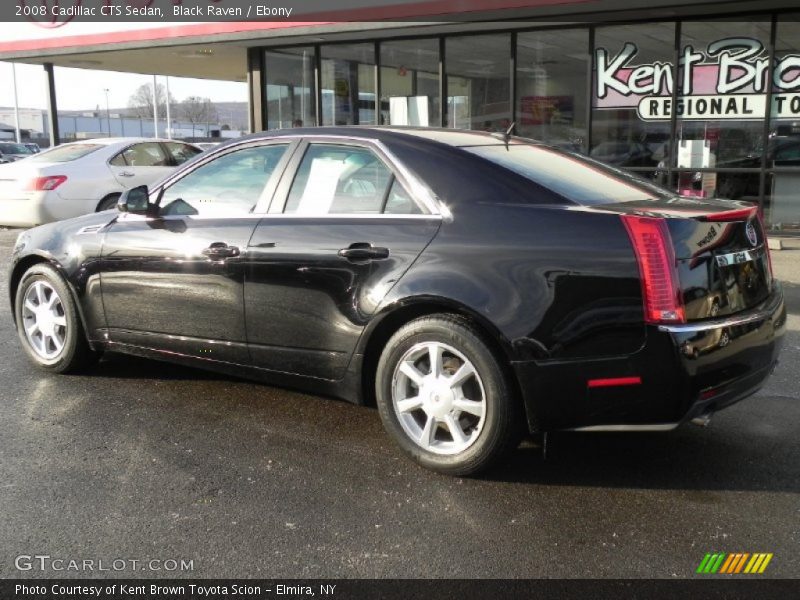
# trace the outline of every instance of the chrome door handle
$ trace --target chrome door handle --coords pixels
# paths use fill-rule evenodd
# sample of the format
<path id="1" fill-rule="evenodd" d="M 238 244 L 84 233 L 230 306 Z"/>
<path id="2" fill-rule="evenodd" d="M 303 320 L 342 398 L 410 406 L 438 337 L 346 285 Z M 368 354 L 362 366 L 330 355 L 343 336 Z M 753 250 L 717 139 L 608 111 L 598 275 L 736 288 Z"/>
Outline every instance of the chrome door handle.
<path id="1" fill-rule="evenodd" d="M 339 249 L 338 255 L 352 261 L 360 261 L 379 260 L 388 258 L 390 253 L 388 248 L 382 247 L 374 247 L 371 243 L 360 242 L 351 244 L 348 248 Z"/>
<path id="2" fill-rule="evenodd" d="M 124 177 L 133 177 L 136 175 L 133 173 L 125 171 L 119 173 L 119 176 Z"/>

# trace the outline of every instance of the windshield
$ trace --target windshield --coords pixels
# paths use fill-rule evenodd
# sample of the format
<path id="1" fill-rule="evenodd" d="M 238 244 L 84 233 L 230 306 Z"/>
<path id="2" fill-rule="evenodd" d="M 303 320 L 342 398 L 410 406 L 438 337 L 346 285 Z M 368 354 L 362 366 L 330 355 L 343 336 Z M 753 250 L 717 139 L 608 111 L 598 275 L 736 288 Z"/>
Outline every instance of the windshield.
<path id="1" fill-rule="evenodd" d="M 26 146 L 22 144 L 10 143 L 0 143 L 0 153 L 7 154 L 32 154 L 32 151 Z"/>
<path id="2" fill-rule="evenodd" d="M 32 162 L 60 163 L 69 162 L 81 158 L 103 146 L 100 144 L 66 144 L 36 154 L 29 159 Z"/>
<path id="3" fill-rule="evenodd" d="M 667 192 L 646 181 L 588 158 L 545 146 L 524 144 L 462 147 L 463 149 L 519 174 L 573 202 L 583 205 L 611 204 L 621 202 L 654 200 L 659 197 L 670 196 Z"/>

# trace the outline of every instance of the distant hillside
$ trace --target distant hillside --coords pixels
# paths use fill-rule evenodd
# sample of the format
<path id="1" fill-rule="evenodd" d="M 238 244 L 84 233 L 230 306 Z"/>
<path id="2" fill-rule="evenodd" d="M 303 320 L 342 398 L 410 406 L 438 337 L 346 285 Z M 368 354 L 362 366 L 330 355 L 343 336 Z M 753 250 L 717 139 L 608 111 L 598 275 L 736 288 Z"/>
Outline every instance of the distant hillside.
<path id="1" fill-rule="evenodd" d="M 231 129 L 248 130 L 248 106 L 247 102 L 213 102 L 219 118 L 217 124 L 224 125 L 228 125 Z M 104 117 L 106 113 L 105 108 L 99 107 L 82 110 L 59 110 L 59 114 L 63 116 L 79 116 L 88 115 L 100 117 Z M 114 117 L 136 117 L 135 110 L 128 108 L 115 108 L 111 107 L 108 112 Z M 180 105 L 177 103 L 172 105 L 171 110 L 173 119 L 180 119 Z M 161 119 L 165 115 L 160 115 Z"/>

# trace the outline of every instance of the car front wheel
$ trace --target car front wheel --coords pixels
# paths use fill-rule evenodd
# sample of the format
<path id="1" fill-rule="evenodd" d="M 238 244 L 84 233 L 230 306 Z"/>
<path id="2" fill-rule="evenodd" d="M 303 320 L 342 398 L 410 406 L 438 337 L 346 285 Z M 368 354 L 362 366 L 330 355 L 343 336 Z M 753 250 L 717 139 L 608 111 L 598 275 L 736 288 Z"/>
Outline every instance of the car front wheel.
<path id="1" fill-rule="evenodd" d="M 23 276 L 16 294 L 15 305 L 16 322 L 19 336 L 26 354 L 39 366 L 48 370 L 60 373 L 75 371 L 90 365 L 97 360 L 99 354 L 90 348 L 85 336 L 75 303 L 66 284 L 54 268 L 46 264 L 37 264 L 30 268 Z"/>
<path id="2" fill-rule="evenodd" d="M 388 341 L 379 362 L 376 377 L 376 391 L 379 411 L 385 427 L 405 453 L 422 465 L 439 472 L 459 476 L 475 474 L 488 468 L 520 441 L 524 420 L 521 408 L 497 359 L 474 326 L 460 316 L 443 314 L 418 318 L 403 326 Z"/>

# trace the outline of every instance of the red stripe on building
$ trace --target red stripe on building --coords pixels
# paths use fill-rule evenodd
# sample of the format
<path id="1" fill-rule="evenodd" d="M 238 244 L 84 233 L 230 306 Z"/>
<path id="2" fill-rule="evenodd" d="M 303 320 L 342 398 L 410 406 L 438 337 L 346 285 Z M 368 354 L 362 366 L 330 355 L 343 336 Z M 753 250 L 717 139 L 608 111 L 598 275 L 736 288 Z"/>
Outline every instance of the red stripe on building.
<path id="1" fill-rule="evenodd" d="M 313 27 L 337 23 L 365 21 L 383 21 L 391 19 L 403 19 L 443 17 L 472 12 L 509 10 L 527 8 L 592 3 L 599 0 L 430 0 L 417 3 L 321 12 L 298 15 L 307 20 L 301 22 L 273 21 L 216 22 L 122 31 L 5 42 L 0 42 L 0 52 L 22 52 L 63 48 L 139 42 L 234 33 L 265 31 L 302 27 Z"/>

